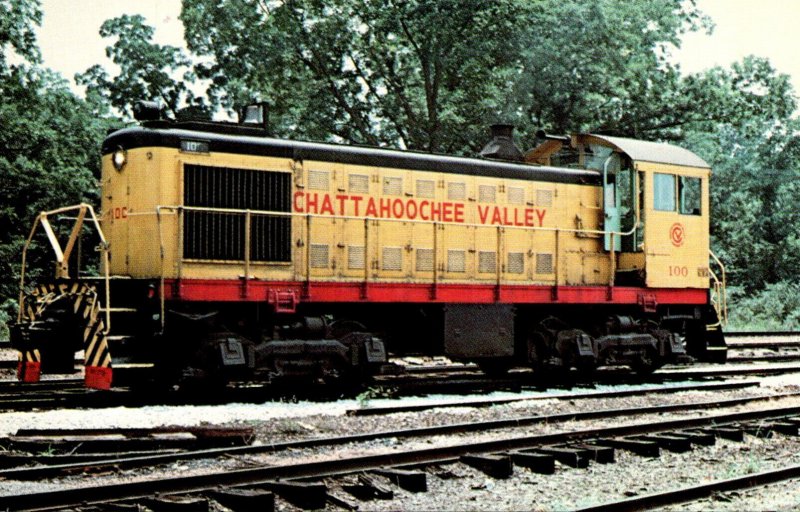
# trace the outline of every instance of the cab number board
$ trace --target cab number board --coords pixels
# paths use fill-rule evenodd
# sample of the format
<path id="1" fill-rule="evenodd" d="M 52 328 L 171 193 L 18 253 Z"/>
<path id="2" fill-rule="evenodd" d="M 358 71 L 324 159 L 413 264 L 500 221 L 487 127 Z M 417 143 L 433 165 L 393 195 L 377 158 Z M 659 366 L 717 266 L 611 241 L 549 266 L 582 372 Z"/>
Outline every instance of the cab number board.
<path id="1" fill-rule="evenodd" d="M 209 145 L 208 141 L 189 140 L 183 139 L 179 142 L 181 142 L 181 152 L 198 153 L 209 153 Z"/>
<path id="2" fill-rule="evenodd" d="M 669 276 L 674 277 L 688 277 L 688 267 L 684 266 L 670 265 L 668 268 L 669 272 Z"/>

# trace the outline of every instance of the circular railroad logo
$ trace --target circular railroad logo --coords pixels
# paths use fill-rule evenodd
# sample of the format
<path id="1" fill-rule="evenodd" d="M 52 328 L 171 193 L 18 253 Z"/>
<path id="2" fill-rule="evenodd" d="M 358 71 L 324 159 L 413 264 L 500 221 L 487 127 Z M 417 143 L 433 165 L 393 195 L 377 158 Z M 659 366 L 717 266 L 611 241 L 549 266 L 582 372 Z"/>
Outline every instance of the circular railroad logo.
<path id="1" fill-rule="evenodd" d="M 685 231 L 683 225 L 680 223 L 676 223 L 671 226 L 670 231 L 670 237 L 671 241 L 674 246 L 679 247 L 683 244 L 685 235 Z"/>

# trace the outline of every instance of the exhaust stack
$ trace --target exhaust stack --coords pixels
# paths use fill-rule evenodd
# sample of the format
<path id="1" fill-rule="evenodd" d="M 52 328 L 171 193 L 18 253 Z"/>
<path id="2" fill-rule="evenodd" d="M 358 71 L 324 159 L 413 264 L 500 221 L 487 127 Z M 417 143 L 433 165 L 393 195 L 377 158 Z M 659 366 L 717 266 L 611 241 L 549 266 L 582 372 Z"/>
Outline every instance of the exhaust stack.
<path id="1" fill-rule="evenodd" d="M 517 148 L 513 141 L 513 125 L 505 124 L 495 124 L 490 126 L 490 131 L 492 138 L 480 152 L 480 156 L 485 158 L 514 161 L 515 162 L 520 162 L 524 161 L 524 156 L 521 151 Z"/>

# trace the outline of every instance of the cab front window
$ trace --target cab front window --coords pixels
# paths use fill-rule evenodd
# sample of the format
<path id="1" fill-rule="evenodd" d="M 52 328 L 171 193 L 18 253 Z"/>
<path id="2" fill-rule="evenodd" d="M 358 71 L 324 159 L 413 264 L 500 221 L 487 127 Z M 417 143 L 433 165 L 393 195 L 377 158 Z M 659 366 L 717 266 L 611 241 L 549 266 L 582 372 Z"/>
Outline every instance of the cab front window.
<path id="1" fill-rule="evenodd" d="M 688 215 L 701 215 L 701 178 L 680 177 L 679 184 L 680 213 Z"/>
<path id="2" fill-rule="evenodd" d="M 661 211 L 670 211 L 674 212 L 676 209 L 676 176 L 671 174 L 654 173 L 654 209 Z"/>

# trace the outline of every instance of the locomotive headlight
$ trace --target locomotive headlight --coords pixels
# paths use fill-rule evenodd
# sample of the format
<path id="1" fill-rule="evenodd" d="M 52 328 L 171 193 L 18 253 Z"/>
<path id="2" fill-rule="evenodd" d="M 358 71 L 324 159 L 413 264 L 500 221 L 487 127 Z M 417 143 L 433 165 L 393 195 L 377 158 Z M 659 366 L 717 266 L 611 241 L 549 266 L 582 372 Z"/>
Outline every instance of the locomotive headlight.
<path id="1" fill-rule="evenodd" d="M 125 165 L 127 161 L 127 153 L 124 149 L 120 148 L 113 153 L 112 158 L 112 163 L 116 170 L 121 171 Z"/>

